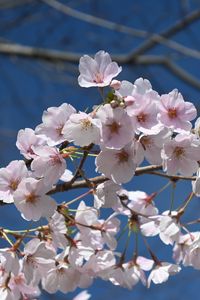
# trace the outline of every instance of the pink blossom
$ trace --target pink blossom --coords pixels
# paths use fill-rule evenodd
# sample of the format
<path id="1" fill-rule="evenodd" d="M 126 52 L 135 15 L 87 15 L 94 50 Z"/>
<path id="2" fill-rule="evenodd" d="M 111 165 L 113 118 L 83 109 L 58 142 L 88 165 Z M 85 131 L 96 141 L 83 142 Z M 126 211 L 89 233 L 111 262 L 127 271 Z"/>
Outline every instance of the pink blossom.
<path id="1" fill-rule="evenodd" d="M 32 159 L 36 157 L 36 155 L 34 152 L 33 147 L 35 147 L 40 146 L 45 144 L 45 140 L 41 137 L 35 134 L 35 133 L 32 129 L 28 128 L 23 129 L 25 130 L 22 129 L 18 132 L 16 145 L 22 155 L 27 159 Z"/>
<path id="2" fill-rule="evenodd" d="M 18 187 L 17 191 L 14 194 L 14 203 L 17 208 L 21 213 L 22 217 L 27 220 L 32 220 L 36 221 L 40 219 L 42 217 L 50 217 L 54 212 L 56 208 L 56 202 L 49 196 L 45 194 L 49 191 L 49 188 L 45 185 L 44 184 L 42 180 L 39 181 L 33 178 L 27 178 L 22 181 Z"/>
<path id="3" fill-rule="evenodd" d="M 194 138 L 194 136 L 190 134 L 178 134 L 175 138 L 165 143 L 164 146 L 163 150 L 161 153 L 161 155 L 163 159 L 163 169 L 170 175 L 176 175 L 174 174 L 179 173 L 185 176 L 192 176 L 198 169 L 198 165 L 197 161 L 199 161 L 200 159 L 200 147 L 197 142 Z"/>
<path id="4" fill-rule="evenodd" d="M 118 66 L 117 62 L 112 62 L 110 55 L 106 52 L 104 51 L 100 51 L 95 54 L 94 60 L 91 56 L 85 55 L 80 58 L 79 68 L 80 74 L 78 78 L 79 85 L 86 88 L 96 86 L 101 87 L 108 86 L 113 78 L 115 77 L 121 72 L 122 68 Z"/>
<path id="5" fill-rule="evenodd" d="M 93 277 L 96 276 L 101 276 L 102 278 L 106 277 L 110 270 L 111 269 L 115 266 L 116 262 L 115 255 L 114 257 L 113 251 L 107 250 L 101 250 L 95 253 L 96 254 L 91 255 L 89 259 L 84 266 L 82 271 L 89 275 Z"/>
<path id="6" fill-rule="evenodd" d="M 179 240 L 180 235 L 181 231 L 181 227 L 179 223 L 176 218 L 177 216 L 177 212 L 172 210 L 169 216 L 169 211 L 164 211 L 166 212 L 163 212 L 161 217 L 160 218 L 159 228 L 160 232 L 159 234 L 160 238 L 166 245 L 171 244 L 172 246 L 174 242 Z"/>
<path id="7" fill-rule="evenodd" d="M 65 249 L 68 244 L 67 238 L 66 237 L 67 229 L 64 216 L 56 211 L 55 211 L 53 215 L 50 217 L 49 224 L 49 228 L 51 233 L 52 241 L 53 244 L 55 248 L 58 248 Z"/>
<path id="8" fill-rule="evenodd" d="M 102 150 L 96 159 L 96 171 L 103 173 L 105 176 L 111 179 L 116 183 L 118 184 L 127 182 L 131 180 L 131 179 L 134 175 L 136 167 L 136 164 L 134 160 L 134 145 L 130 144 L 120 150 L 116 150 L 108 149 Z"/>
<path id="9" fill-rule="evenodd" d="M 72 105 L 64 103 L 61 106 L 57 107 L 51 107 L 46 110 L 48 111 L 44 111 L 42 118 L 43 123 L 37 126 L 35 130 L 36 134 L 41 135 L 47 140 L 47 142 L 50 146 L 54 146 L 59 144 L 65 141 L 65 137 L 63 135 L 62 131 L 64 126 L 66 122 L 69 118 L 71 114 L 76 113 L 76 111 Z"/>
<path id="10" fill-rule="evenodd" d="M 169 211 L 165 211 L 160 215 L 154 216 L 150 216 L 148 219 L 142 218 L 142 223 L 140 227 L 140 228 L 142 232 L 145 236 L 154 236 L 158 234 L 163 243 L 167 245 L 169 244 L 173 245 L 173 243 L 179 239 L 181 232 L 181 227 L 179 223 L 176 218 L 178 212 L 174 211 L 172 211 L 169 215 Z"/>
<path id="11" fill-rule="evenodd" d="M 114 207 L 119 200 L 117 193 L 121 188 L 119 185 L 110 180 L 108 180 L 98 185 L 95 192 L 94 197 L 94 204 L 95 208 L 99 209 L 100 207 L 104 207 L 106 208 L 111 207 L 109 208 Z"/>
<path id="12" fill-rule="evenodd" d="M 60 291 L 64 293 L 68 292 L 73 291 L 78 287 L 80 278 L 80 273 L 74 269 L 69 267 L 66 263 L 62 262 L 57 262 L 57 264 L 47 272 L 46 277 L 45 275 L 42 279 L 42 287 L 51 294 L 57 292 L 55 291 Z"/>
<path id="13" fill-rule="evenodd" d="M 14 193 L 17 189 L 19 184 L 22 180 L 24 178 L 28 177 L 29 173 L 27 169 L 24 161 L 20 160 L 15 160 L 10 163 L 6 168 L 1 168 L 0 171 L 0 199 L 4 201 L 3 202 L 7 203 L 11 203 L 14 202 L 13 195 Z"/>
<path id="14" fill-rule="evenodd" d="M 115 80 L 115 79 L 111 81 L 110 86 L 112 88 L 115 90 L 116 90 L 120 89 L 121 85 L 121 82 L 119 80 Z"/>
<path id="15" fill-rule="evenodd" d="M 119 149 L 123 147 L 133 140 L 134 136 L 134 128 L 131 119 L 124 110 L 124 109 L 118 107 L 113 109 L 109 104 L 107 104 L 103 106 L 97 111 L 97 116 L 100 120 L 102 124 L 101 131 L 101 141 L 104 147 L 110 148 L 113 149 Z"/>
<path id="16" fill-rule="evenodd" d="M 163 147 L 164 143 L 165 143 L 170 140 L 171 134 L 170 130 L 164 129 L 157 134 L 150 135 L 142 134 L 139 139 L 139 141 L 142 146 L 141 148 L 139 145 L 139 149 L 138 151 L 142 154 L 143 152 L 143 155 L 149 163 L 157 165 L 162 164 L 161 151 Z"/>
<path id="17" fill-rule="evenodd" d="M 66 162 L 63 158 L 61 154 L 59 152 L 57 148 L 53 147 L 46 146 L 42 146 L 40 147 L 34 148 L 34 150 L 37 155 L 37 157 L 33 160 L 31 164 L 31 168 L 34 172 L 35 177 L 44 178 L 44 184 L 46 184 L 50 186 L 57 182 L 62 175 L 64 174 L 66 167 Z"/>
<path id="18" fill-rule="evenodd" d="M 92 143 L 99 143 L 100 137 L 100 124 L 99 120 L 95 119 L 94 119 L 89 115 L 83 112 L 81 112 L 77 114 L 72 114 L 69 119 L 65 124 L 63 128 L 62 133 L 66 140 L 70 142 L 72 142 L 73 141 L 75 145 L 83 146 L 87 146 Z"/>
<path id="19" fill-rule="evenodd" d="M 150 134 L 155 134 L 159 132 L 161 128 L 160 124 L 158 124 L 157 117 L 158 110 L 157 109 L 157 104 L 151 94 L 146 94 L 148 95 L 136 95 L 134 96 L 135 100 L 135 105 L 131 106 L 127 106 L 130 108 L 127 111 L 129 115 L 132 119 L 135 125 L 136 131 L 138 133 L 143 132 L 141 133 Z"/>
<path id="20" fill-rule="evenodd" d="M 160 284 L 167 281 L 170 275 L 174 275 L 178 273 L 181 269 L 178 265 L 172 264 L 165 262 L 163 262 L 158 265 L 156 265 L 154 269 L 151 272 L 148 278 L 148 283 L 147 285 L 149 288 L 152 280 L 155 284 Z"/>
<path id="21" fill-rule="evenodd" d="M 52 268 L 55 264 L 55 259 L 54 261 L 55 253 L 51 248 L 47 247 L 47 244 L 43 241 L 38 240 L 40 239 L 34 238 L 27 243 L 24 249 L 23 266 L 22 270 L 25 276 L 26 280 L 28 284 L 31 282 L 35 285 L 37 285 L 42 277 L 46 275 L 47 271 Z"/>
<path id="22" fill-rule="evenodd" d="M 5 249 L 0 249 L 0 253 L 1 269 L 2 267 L 4 271 L 8 273 L 11 272 L 16 275 L 18 274 L 20 267 L 19 259 L 17 254 L 15 250 L 7 248 L 3 248 Z"/>
<path id="23" fill-rule="evenodd" d="M 200 270 L 200 232 L 191 232 L 191 233 L 184 235 L 181 236 L 179 240 L 176 244 L 173 250 L 173 256 L 175 260 L 179 263 L 182 261 L 184 266 L 191 266 L 196 269 Z"/>
<path id="24" fill-rule="evenodd" d="M 130 191 L 132 192 L 128 192 L 128 199 L 130 200 L 127 206 L 135 212 L 136 212 L 149 216 L 153 216 L 158 214 L 158 209 L 156 208 L 152 198 L 144 192 L 142 191 Z"/>
<path id="25" fill-rule="evenodd" d="M 109 271 L 107 276 L 110 281 L 115 285 L 119 285 L 126 288 L 131 289 L 141 280 L 141 281 L 145 286 L 146 284 L 146 277 L 144 271 L 149 271 L 152 267 L 154 262 L 151 260 L 144 257 L 139 256 L 135 259 L 137 260 L 130 261 L 126 263 L 123 263 L 122 266 L 116 267 L 115 267 L 110 271 Z"/>
<path id="26" fill-rule="evenodd" d="M 9 283 L 9 287 L 15 296 L 16 298 L 14 299 L 22 299 L 23 296 L 23 299 L 33 299 L 33 297 L 37 297 L 40 295 L 40 291 L 38 287 L 37 286 L 33 286 L 31 283 L 28 285 L 25 278 L 24 274 L 21 271 L 19 274 L 15 276 L 11 276 Z"/>
<path id="27" fill-rule="evenodd" d="M 172 128 L 174 131 L 179 132 L 184 131 L 182 130 L 188 131 L 190 130 L 192 126 L 190 122 L 188 122 L 192 120 L 196 117 L 197 113 L 196 109 L 193 104 L 189 102 L 185 102 L 182 96 L 178 91 L 179 90 L 175 89 L 173 91 L 168 94 L 162 95 L 160 100 L 159 111 L 160 111 L 159 116 L 159 121 L 164 125 L 167 127 Z"/>

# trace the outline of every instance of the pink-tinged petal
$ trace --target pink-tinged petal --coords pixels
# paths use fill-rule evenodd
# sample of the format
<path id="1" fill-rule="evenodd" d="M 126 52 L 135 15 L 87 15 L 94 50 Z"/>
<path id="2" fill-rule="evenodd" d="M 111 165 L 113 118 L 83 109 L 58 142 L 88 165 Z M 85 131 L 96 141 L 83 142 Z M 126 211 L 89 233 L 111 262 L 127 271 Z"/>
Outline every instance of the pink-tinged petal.
<path id="1" fill-rule="evenodd" d="M 88 56 L 89 55 L 85 55 L 80 59 L 79 68 L 80 74 L 78 78 L 79 85 L 86 88 L 94 86 L 103 87 L 109 85 L 113 77 L 117 76 L 121 70 L 120 66 L 119 68 L 117 64 L 117 63 L 112 62 L 110 56 L 107 52 L 101 51 L 100 51 L 95 55 L 94 59 Z"/>
<path id="2" fill-rule="evenodd" d="M 186 102 L 185 103 L 185 120 L 191 121 L 192 120 L 196 118 L 197 116 L 197 111 L 194 105 L 192 104 L 194 103 Z"/>
<path id="3" fill-rule="evenodd" d="M 179 172 L 184 176 L 191 176 L 195 173 L 196 173 L 199 167 L 199 165 L 196 161 L 185 158 L 186 159 L 181 159 L 179 163 Z"/>
<path id="4" fill-rule="evenodd" d="M 101 73 L 105 73 L 104 72 L 106 68 L 112 61 L 110 55 L 106 52 L 102 50 L 98 51 L 95 55 L 94 60 L 96 61 L 99 68 L 99 70 Z"/>
<path id="5" fill-rule="evenodd" d="M 151 270 L 153 266 L 154 262 L 153 260 L 145 258 L 146 257 L 138 256 L 136 262 L 140 267 L 142 270 L 147 271 Z"/>

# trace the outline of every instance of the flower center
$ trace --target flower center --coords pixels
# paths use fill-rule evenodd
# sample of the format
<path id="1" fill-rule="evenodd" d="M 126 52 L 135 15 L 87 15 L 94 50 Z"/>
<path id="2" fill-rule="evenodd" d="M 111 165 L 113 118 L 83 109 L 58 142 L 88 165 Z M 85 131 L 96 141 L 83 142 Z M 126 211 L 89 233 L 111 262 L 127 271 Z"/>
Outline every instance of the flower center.
<path id="1" fill-rule="evenodd" d="M 170 119 L 173 119 L 177 117 L 177 112 L 176 108 L 169 108 L 168 111 L 168 115 Z"/>
<path id="2" fill-rule="evenodd" d="M 113 123 L 105 125 L 109 128 L 109 129 L 112 134 L 119 134 L 119 130 L 121 127 L 122 126 L 115 121 L 113 121 Z"/>
<path id="3" fill-rule="evenodd" d="M 147 118 L 147 115 L 143 113 L 142 113 L 138 115 L 137 118 L 137 119 L 139 123 L 143 123 L 146 122 Z"/>
<path id="4" fill-rule="evenodd" d="M 176 157 L 177 158 L 181 158 L 179 157 L 183 156 L 185 151 L 184 152 L 184 148 L 180 147 L 176 147 L 173 152 L 173 153 Z"/>
<path id="5" fill-rule="evenodd" d="M 122 152 L 116 153 L 116 155 L 118 159 L 119 163 L 123 163 L 128 161 L 129 157 L 129 154 L 124 150 L 120 151 Z"/>
<path id="6" fill-rule="evenodd" d="M 25 197 L 27 203 L 29 203 L 33 204 L 37 202 L 37 196 L 34 194 L 30 194 Z"/>
<path id="7" fill-rule="evenodd" d="M 83 130 L 87 130 L 92 127 L 92 125 L 91 121 L 87 118 L 86 119 L 82 119 L 81 122 L 81 126 Z"/>
<path id="8" fill-rule="evenodd" d="M 93 81 L 96 83 L 103 83 L 103 81 L 102 74 L 98 73 L 97 74 L 96 72 L 95 77 Z"/>
<path id="9" fill-rule="evenodd" d="M 13 190 L 14 192 L 16 190 L 19 184 L 20 183 L 16 180 L 17 181 L 12 181 L 9 186 L 9 188 Z"/>

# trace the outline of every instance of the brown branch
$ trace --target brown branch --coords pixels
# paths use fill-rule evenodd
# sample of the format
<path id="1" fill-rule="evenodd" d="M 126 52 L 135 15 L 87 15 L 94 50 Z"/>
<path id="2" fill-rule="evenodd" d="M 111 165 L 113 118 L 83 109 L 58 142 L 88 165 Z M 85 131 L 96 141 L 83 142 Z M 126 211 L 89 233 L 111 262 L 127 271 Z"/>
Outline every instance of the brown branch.
<path id="1" fill-rule="evenodd" d="M 39 59 L 53 61 L 63 61 L 77 63 L 83 54 L 80 54 L 72 52 L 68 52 L 56 50 L 49 50 L 49 49 L 26 46 L 17 44 L 0 42 L 0 53 L 8 55 L 15 55 L 28 58 L 35 59 Z M 200 90 L 200 81 L 192 75 L 177 65 L 171 60 L 168 57 L 156 55 L 142 55 L 135 58 L 134 61 L 131 61 L 128 54 L 122 55 L 112 55 L 112 58 L 119 63 L 126 64 L 130 63 L 141 64 L 162 64 L 166 66 L 171 72 L 187 83 Z"/>
<path id="2" fill-rule="evenodd" d="M 55 0 L 39 0 L 44 3 L 45 3 L 54 9 L 64 14 L 83 21 L 88 23 L 108 29 L 138 37 L 142 37 L 143 38 L 148 37 L 148 33 L 146 31 L 132 28 L 124 25 L 120 24 L 101 18 L 85 13 L 76 10 L 70 7 Z"/>
<path id="3" fill-rule="evenodd" d="M 200 10 L 195 10 L 195 11 L 189 14 L 184 18 L 179 21 L 178 21 L 166 30 L 159 34 L 154 34 L 147 40 L 141 45 L 137 48 L 129 55 L 129 59 L 132 60 L 134 60 L 137 56 L 142 54 L 153 48 L 156 45 L 160 43 L 166 43 L 166 40 L 180 31 L 181 31 L 186 27 L 194 22 L 200 18 Z"/>
<path id="4" fill-rule="evenodd" d="M 69 185 L 73 185 L 73 184 L 79 176 L 82 176 L 83 178 L 83 173 L 84 173 L 82 169 L 87 158 L 90 150 L 91 150 L 94 145 L 95 144 L 92 144 L 87 147 L 85 147 L 84 151 L 83 156 L 77 168 L 73 177 L 69 183 L 71 184 Z M 88 185 L 88 181 L 90 180 L 84 180 L 87 182 L 87 186 Z"/>
<path id="5" fill-rule="evenodd" d="M 138 30 L 125 26 L 121 24 L 111 22 L 104 19 L 100 18 L 75 10 L 64 4 L 63 4 L 56 0 L 40 0 L 60 12 L 86 22 L 112 30 L 113 30 L 131 35 L 147 38 L 150 37 L 143 44 L 129 54 L 127 56 L 127 62 L 132 61 L 137 56 L 142 54 L 153 47 L 157 44 L 162 44 L 183 54 L 195 58 L 200 58 L 200 52 L 182 45 L 180 43 L 167 39 L 171 36 L 183 29 L 190 24 L 195 21 L 199 19 L 200 15 L 200 10 L 195 11 L 188 15 L 184 18 L 173 25 L 165 31 L 160 34 L 153 34 L 149 32 L 142 30 Z"/>
<path id="6" fill-rule="evenodd" d="M 31 3 L 32 2 L 35 0 L 16 0 L 18 1 L 14 0 L 10 1 L 6 0 L 2 1 L 2 0 L 0 2 L 0 8 L 1 10 L 6 9 L 4 10 L 8 9 L 12 9 L 16 7 Z"/>
<path id="7" fill-rule="evenodd" d="M 200 79 L 199 81 L 196 77 L 189 73 L 185 70 L 176 64 L 172 61 L 168 59 L 166 59 L 166 61 L 164 63 L 168 69 L 182 80 L 186 82 L 186 83 L 191 85 L 195 88 L 199 90 L 200 88 Z"/>
<path id="8" fill-rule="evenodd" d="M 59 192 L 63 192 L 69 190 L 81 188 L 87 188 L 89 183 L 84 180 L 82 180 L 80 181 L 74 182 L 72 185 L 71 182 L 68 182 L 63 184 L 59 184 L 55 186 L 52 190 L 47 193 L 49 194 L 54 194 Z M 135 174 L 136 176 L 147 173 L 151 171 L 159 170 L 163 168 L 162 167 L 161 165 L 149 165 L 151 166 L 140 167 L 136 169 Z M 89 179 L 90 182 L 95 185 L 102 183 L 110 179 L 102 175 L 103 176 L 99 176 L 92 178 Z"/>
<path id="9" fill-rule="evenodd" d="M 188 181 L 192 181 L 196 180 L 196 176 L 186 177 L 188 176 L 174 175 L 169 175 L 167 174 L 154 171 L 151 171 L 147 173 L 150 174 L 158 176 L 167 178 L 173 181 L 184 180 Z"/>
<path id="10" fill-rule="evenodd" d="M 135 64 L 158 64 L 163 65 L 172 73 L 188 84 L 189 84 L 200 91 L 200 80 L 199 80 L 194 76 L 179 66 L 173 61 L 168 57 L 156 55 L 141 55 L 134 60 Z"/>
<path id="11" fill-rule="evenodd" d="M 189 181 L 190 180 L 194 181 L 198 177 L 194 176 L 190 177 L 178 175 L 170 175 L 163 173 L 157 172 L 155 171 L 160 170 L 162 169 L 162 165 L 151 165 L 143 167 L 138 167 L 135 172 L 135 176 L 137 176 L 145 174 L 156 175 L 158 176 L 167 178 L 171 180 L 185 180 Z M 78 180 L 80 181 L 72 182 L 74 183 L 69 182 L 61 184 L 58 184 L 52 189 L 47 193 L 49 195 L 66 191 L 74 189 L 84 188 L 88 188 L 88 181 L 86 180 Z M 106 176 L 100 175 L 102 176 L 97 176 L 93 178 L 88 179 L 91 184 L 96 185 L 97 185 L 106 181 L 110 179 L 105 177 Z M 5 203 L 1 201 L 0 202 L 0 206 L 2 205 L 13 204 L 11 203 Z"/>
<path id="12" fill-rule="evenodd" d="M 4 54 L 24 57 L 31 58 L 47 60 L 54 61 L 65 61 L 77 63 L 82 55 L 83 54 L 77 54 L 72 52 L 68 52 L 56 50 L 51 50 L 43 48 L 34 47 L 11 43 L 6 43 L 0 42 L 0 53 Z"/>

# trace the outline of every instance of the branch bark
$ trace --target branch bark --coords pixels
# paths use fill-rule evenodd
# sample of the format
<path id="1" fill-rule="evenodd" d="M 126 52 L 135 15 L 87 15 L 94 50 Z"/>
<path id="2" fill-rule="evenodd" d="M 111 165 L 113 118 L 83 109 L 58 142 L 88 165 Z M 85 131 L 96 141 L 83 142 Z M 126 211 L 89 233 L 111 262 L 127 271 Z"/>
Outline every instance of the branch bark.
<path id="1" fill-rule="evenodd" d="M 146 31 L 132 28 L 124 25 L 120 24 L 101 18 L 85 13 L 81 12 L 70 7 L 55 0 L 39 0 L 42 2 L 46 4 L 56 10 L 64 14 L 85 22 L 111 30 L 127 34 L 138 37 L 140 37 L 144 38 L 148 36 L 148 34 Z"/>

